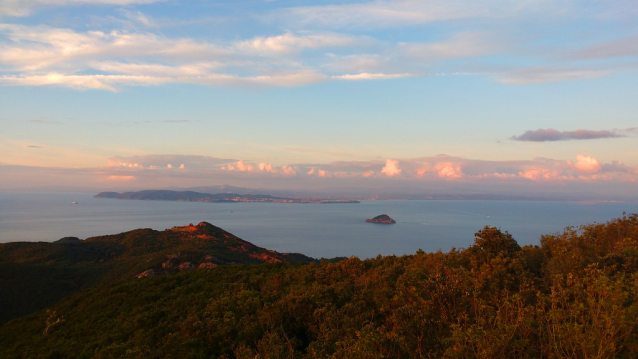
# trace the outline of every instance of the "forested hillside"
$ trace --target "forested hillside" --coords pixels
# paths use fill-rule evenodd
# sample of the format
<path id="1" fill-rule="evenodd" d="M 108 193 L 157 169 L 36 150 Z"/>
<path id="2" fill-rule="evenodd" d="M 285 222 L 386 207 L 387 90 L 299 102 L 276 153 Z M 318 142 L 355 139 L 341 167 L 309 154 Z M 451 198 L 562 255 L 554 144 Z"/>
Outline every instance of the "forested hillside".
<path id="1" fill-rule="evenodd" d="M 20 242 L 0 244 L 0 323 L 43 309 L 80 290 L 105 282 L 127 280 L 138 277 L 181 272 L 239 263 L 290 262 L 318 262 L 318 260 L 296 253 L 280 253 L 256 246 L 206 222 L 202 222 L 197 225 L 182 226 L 162 231 L 139 229 L 118 234 L 92 237 L 82 241 L 76 238 L 64 238 L 53 243 L 41 242 Z"/>
<path id="2" fill-rule="evenodd" d="M 43 311 L 7 323 L 0 328 L 0 357 L 7 358 L 400 358 L 424 357 L 439 358 L 635 358 L 638 351 L 638 217 L 631 215 L 605 223 L 566 229 L 563 233 L 543 236 L 540 245 L 520 247 L 508 233 L 495 228 L 486 227 L 476 233 L 475 244 L 469 248 L 433 253 L 418 252 L 408 256 L 389 256 L 366 260 L 352 258 L 338 263 L 296 264 L 278 263 L 222 266 L 202 270 L 104 283 L 76 294 Z"/>

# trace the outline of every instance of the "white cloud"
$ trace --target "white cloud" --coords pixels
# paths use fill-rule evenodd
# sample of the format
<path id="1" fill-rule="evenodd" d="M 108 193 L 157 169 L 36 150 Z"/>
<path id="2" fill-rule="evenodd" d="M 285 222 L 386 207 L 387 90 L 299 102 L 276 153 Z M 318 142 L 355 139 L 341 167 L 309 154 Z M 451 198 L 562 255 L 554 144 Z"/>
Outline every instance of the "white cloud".
<path id="1" fill-rule="evenodd" d="M 80 33 L 69 29 L 53 28 L 44 26 L 32 27 L 17 25 L 0 24 L 0 31 L 4 33 L 11 42 L 0 45 L 0 65 L 4 65 L 15 71 L 64 70 L 76 72 L 91 68 L 91 64 L 99 64 L 100 60 L 117 59 L 119 63 L 123 59 L 152 58 L 156 61 L 175 61 L 179 63 L 196 61 L 196 63 L 209 62 L 211 58 L 226 58 L 233 54 L 230 50 L 204 42 L 198 42 L 188 38 L 172 39 L 150 33 L 129 33 L 114 31 L 109 32 L 91 31 Z"/>
<path id="2" fill-rule="evenodd" d="M 271 36 L 261 36 L 257 33 L 246 39 L 207 40 L 203 38 L 173 37 L 150 31 L 157 27 L 153 19 L 135 9 L 118 9 L 123 23 L 115 22 L 121 30 L 81 31 L 76 29 L 10 24 L 0 24 L 0 84 L 7 86 L 41 86 L 54 85 L 80 89 L 95 89 L 115 91 L 124 86 L 143 86 L 181 83 L 214 86 L 271 86 L 294 87 L 333 81 L 381 80 L 441 73 L 466 74 L 470 73 L 493 76 L 505 84 L 524 84 L 596 78 L 612 73 L 618 67 L 602 64 L 593 67 L 583 63 L 569 64 L 564 59 L 595 59 L 607 53 L 612 57 L 632 56 L 636 52 L 633 45 L 623 49 L 622 39 L 583 49 L 579 52 L 566 50 L 561 53 L 574 55 L 551 59 L 548 53 L 529 51 L 535 37 L 506 39 L 504 33 L 515 36 L 516 31 L 503 32 L 500 25 L 513 30 L 511 19 L 521 16 L 527 18 L 551 13 L 554 8 L 568 9 L 569 5 L 558 5 L 548 0 L 532 2 L 524 0 L 492 0 L 468 3 L 461 0 L 395 1 L 378 1 L 341 5 L 327 5 L 288 8 L 269 15 L 271 20 L 287 20 L 277 25 L 282 33 Z M 375 34 L 376 38 L 365 35 L 365 31 L 335 32 L 336 27 L 348 28 L 363 26 L 364 30 L 388 26 L 402 26 L 446 21 L 452 25 L 457 19 L 486 18 L 495 21 L 465 30 L 454 26 L 434 32 L 444 39 L 437 41 L 401 42 Z M 4 9 L 32 9 L 46 5 L 101 4 L 122 5 L 148 3 L 154 0 L 13 0 L 3 2 Z M 489 67 L 477 61 L 489 61 L 486 56 L 499 56 L 499 70 L 475 72 Z M 538 66 L 525 68 L 515 65 L 521 58 Z M 136 32 L 136 27 L 123 25 L 132 21 L 145 26 Z M 289 24 L 304 24 L 309 28 L 299 29 Z M 516 52 L 507 49 L 518 43 Z M 473 59 L 473 61 L 447 61 L 456 59 Z M 428 36 L 412 36 L 411 40 Z"/>
<path id="3" fill-rule="evenodd" d="M 171 66 L 159 64 L 141 64 L 133 63 L 111 62 L 97 62 L 88 64 L 91 68 L 105 72 L 136 75 L 167 77 L 204 76 L 209 74 L 213 70 L 223 66 L 220 62 L 203 62 L 193 63 L 177 66 Z"/>
<path id="4" fill-rule="evenodd" d="M 253 85 L 289 87 L 302 86 L 327 81 L 326 77 L 318 73 L 310 71 L 304 71 L 296 73 L 282 73 L 250 77 L 243 77 L 220 74 L 212 74 L 204 76 L 190 76 L 170 77 L 123 75 L 66 75 L 55 73 L 45 75 L 27 76 L 0 76 L 0 84 L 7 86 L 29 86 L 58 85 L 80 89 L 98 89 L 116 91 L 118 85 L 135 85 L 139 86 L 154 85 L 169 83 L 183 83 L 205 85 Z"/>

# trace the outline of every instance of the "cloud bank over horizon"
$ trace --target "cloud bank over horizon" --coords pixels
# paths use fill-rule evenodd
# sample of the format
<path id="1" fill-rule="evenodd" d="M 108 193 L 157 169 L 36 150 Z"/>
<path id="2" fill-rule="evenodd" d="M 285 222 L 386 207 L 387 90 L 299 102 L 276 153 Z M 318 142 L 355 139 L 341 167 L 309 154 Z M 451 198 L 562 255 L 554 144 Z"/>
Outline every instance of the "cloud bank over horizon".
<path id="1" fill-rule="evenodd" d="M 514 161 L 488 161 L 441 155 L 408 159 L 393 159 L 355 162 L 341 161 L 323 164 L 313 163 L 304 163 L 275 166 L 264 162 L 259 163 L 243 160 L 222 159 L 208 156 L 176 155 L 154 155 L 110 158 L 106 166 L 79 169 L 67 168 L 50 168 L 4 165 L 0 175 L 3 190 L 51 185 L 84 186 L 106 189 L 147 189 L 152 188 L 206 186 L 226 184 L 258 188 L 309 190 L 341 191 L 345 188 L 355 188 L 354 193 L 373 192 L 382 188 L 393 189 L 399 193 L 402 186 L 412 194 L 425 194 L 446 189 L 450 193 L 466 193 L 471 190 L 498 193 L 498 188 L 507 188 L 510 192 L 522 195 L 537 196 L 547 190 L 560 188 L 568 194 L 572 185 L 585 186 L 593 197 L 600 191 L 622 197 L 627 188 L 638 188 L 638 167 L 629 167 L 618 161 L 603 164 L 595 158 L 580 154 L 573 160 L 556 160 L 544 158 Z M 47 180 L 33 173 L 46 174 Z"/>
<path id="2" fill-rule="evenodd" d="M 0 188 L 81 184 L 98 188 L 137 188 L 231 184 L 262 188 L 345 189 L 415 188 L 423 193 L 438 187 L 464 191 L 505 188 L 526 193 L 537 187 L 574 191 L 579 186 L 593 192 L 606 188 L 615 193 L 634 191 L 638 154 L 636 147 L 638 100 L 638 8 L 623 0 L 596 1 L 458 0 L 413 0 L 265 1 L 212 2 L 184 0 L 9 0 L 0 2 Z"/>

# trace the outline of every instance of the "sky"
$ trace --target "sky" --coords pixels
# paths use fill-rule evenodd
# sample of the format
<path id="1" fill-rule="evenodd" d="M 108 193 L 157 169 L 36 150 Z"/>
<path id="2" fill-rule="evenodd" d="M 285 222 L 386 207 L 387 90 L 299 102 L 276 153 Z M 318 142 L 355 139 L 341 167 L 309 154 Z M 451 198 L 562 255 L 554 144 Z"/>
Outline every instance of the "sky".
<path id="1" fill-rule="evenodd" d="M 0 5 L 0 190 L 35 188 L 79 188 L 119 190 L 216 185 L 225 184 L 255 188 L 325 190 L 389 190 L 410 193 L 501 193 L 551 196 L 563 193 L 601 198 L 638 198 L 638 5 L 633 0 L 335 1 L 71 0 L 1 0 Z"/>

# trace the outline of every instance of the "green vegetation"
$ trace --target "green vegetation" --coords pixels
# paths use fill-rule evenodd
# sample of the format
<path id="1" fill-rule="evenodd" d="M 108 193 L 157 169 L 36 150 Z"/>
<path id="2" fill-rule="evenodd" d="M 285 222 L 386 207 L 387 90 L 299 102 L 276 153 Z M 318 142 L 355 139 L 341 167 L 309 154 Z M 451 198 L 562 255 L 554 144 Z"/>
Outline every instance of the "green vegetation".
<path id="1" fill-rule="evenodd" d="M 75 238 L 64 238 L 53 243 L 12 243 L 0 244 L 0 324 L 51 306 L 61 299 L 98 283 L 131 279 L 143 272 L 150 270 L 155 274 L 175 273 L 196 268 L 203 264 L 210 267 L 236 263 L 291 262 L 320 262 L 315 259 L 297 253 L 283 254 L 258 247 L 206 222 L 195 226 L 176 227 L 165 231 L 156 231 L 149 229 L 139 229 L 114 235 L 94 237 L 81 241 Z"/>
<path id="2" fill-rule="evenodd" d="M 564 233 L 542 236 L 541 245 L 520 247 L 508 233 L 488 226 L 476 233 L 475 244 L 467 249 L 433 253 L 418 252 L 414 255 L 380 257 L 362 261 L 354 257 L 337 263 L 290 264 L 279 263 L 219 266 L 215 268 L 135 279 L 109 281 L 82 291 L 62 300 L 50 308 L 9 322 L 0 327 L 0 358 L 337 358 L 635 358 L 638 351 L 638 216 L 631 215 L 605 223 L 565 229 Z M 138 253 L 128 245 L 127 252 Z"/>

